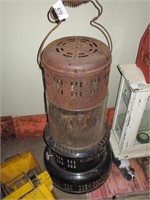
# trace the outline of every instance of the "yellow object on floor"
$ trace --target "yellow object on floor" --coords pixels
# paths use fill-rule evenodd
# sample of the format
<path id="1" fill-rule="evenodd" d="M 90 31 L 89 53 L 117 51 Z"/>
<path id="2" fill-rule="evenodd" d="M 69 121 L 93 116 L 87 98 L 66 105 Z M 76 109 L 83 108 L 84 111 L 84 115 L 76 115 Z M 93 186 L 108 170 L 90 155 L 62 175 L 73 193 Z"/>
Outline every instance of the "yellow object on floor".
<path id="1" fill-rule="evenodd" d="M 41 200 L 45 199 L 50 200 L 56 200 L 51 192 L 53 188 L 52 181 L 47 171 L 42 171 L 33 154 L 31 151 L 27 151 L 22 154 L 18 155 L 17 155 L 6 161 L 1 165 L 1 175 L 0 179 L 1 183 L 1 188 L 3 195 L 2 199 L 7 200 L 11 199 L 15 200 L 19 199 L 28 200 L 33 200 L 33 199 L 37 200 Z"/>

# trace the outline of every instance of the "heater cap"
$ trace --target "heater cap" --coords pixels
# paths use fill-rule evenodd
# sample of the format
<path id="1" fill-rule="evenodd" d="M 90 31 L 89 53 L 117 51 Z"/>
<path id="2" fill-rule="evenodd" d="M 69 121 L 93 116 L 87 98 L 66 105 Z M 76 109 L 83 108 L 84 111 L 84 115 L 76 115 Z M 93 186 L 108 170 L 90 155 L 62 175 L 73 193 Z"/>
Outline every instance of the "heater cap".
<path id="1" fill-rule="evenodd" d="M 110 67 L 111 61 L 111 53 L 108 47 L 102 42 L 96 39 L 88 37 L 78 36 L 71 36 L 58 39 L 54 41 L 47 45 L 43 51 L 41 58 L 41 64 L 44 69 L 46 86 L 47 95 L 50 102 L 59 107 L 68 110 L 87 110 L 96 107 L 101 104 L 105 97 L 107 96 Z"/>
<path id="2" fill-rule="evenodd" d="M 80 72 L 87 73 L 94 70 L 98 70 L 107 66 L 111 61 L 111 53 L 108 47 L 102 42 L 96 39 L 91 38 L 87 37 L 77 36 L 75 36 L 70 37 L 66 37 L 59 39 L 56 40 L 51 43 L 44 49 L 42 57 L 42 62 L 45 67 L 54 69 L 54 70 L 63 72 L 68 74 L 69 73 L 76 73 Z"/>

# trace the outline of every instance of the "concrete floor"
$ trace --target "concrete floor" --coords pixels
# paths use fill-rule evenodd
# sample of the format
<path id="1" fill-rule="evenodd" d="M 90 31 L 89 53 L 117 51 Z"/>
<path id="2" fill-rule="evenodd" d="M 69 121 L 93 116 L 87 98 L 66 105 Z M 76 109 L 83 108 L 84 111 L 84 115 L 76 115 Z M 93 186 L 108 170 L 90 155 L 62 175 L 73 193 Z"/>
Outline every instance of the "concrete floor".
<path id="1" fill-rule="evenodd" d="M 45 146 L 45 143 L 42 137 L 37 137 L 33 138 L 20 140 L 14 139 L 1 140 L 1 162 L 5 161 L 4 160 L 9 158 L 17 154 L 20 154 L 27 150 L 31 150 L 34 154 L 36 158 L 42 169 L 43 171 L 45 168 L 43 160 L 43 154 Z M 85 194 L 81 195 L 69 194 L 61 191 L 54 187 L 53 192 L 54 195 L 57 200 L 63 200 L 67 199 L 72 200 L 87 199 L 87 195 Z"/>

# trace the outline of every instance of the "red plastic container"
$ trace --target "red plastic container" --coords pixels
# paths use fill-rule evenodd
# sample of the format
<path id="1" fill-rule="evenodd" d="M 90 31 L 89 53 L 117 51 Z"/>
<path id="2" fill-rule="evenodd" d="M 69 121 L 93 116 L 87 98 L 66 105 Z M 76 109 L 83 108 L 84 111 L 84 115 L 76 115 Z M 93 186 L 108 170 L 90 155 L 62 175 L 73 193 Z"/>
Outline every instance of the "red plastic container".
<path id="1" fill-rule="evenodd" d="M 140 67 L 143 72 L 143 73 L 145 77 L 146 82 L 149 83 L 150 83 L 150 50 L 149 52 L 150 46 L 150 24 L 149 24 L 144 33 L 141 39 L 140 43 L 137 57 L 136 62 L 137 66 Z"/>

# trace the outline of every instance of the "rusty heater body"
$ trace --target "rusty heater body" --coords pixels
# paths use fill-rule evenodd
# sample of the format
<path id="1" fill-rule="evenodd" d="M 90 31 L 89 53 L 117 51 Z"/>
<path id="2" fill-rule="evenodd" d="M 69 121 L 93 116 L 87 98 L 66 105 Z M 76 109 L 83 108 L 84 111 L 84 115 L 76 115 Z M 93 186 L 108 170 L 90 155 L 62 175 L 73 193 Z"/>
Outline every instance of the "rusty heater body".
<path id="1" fill-rule="evenodd" d="M 50 43 L 44 48 L 41 59 L 41 64 L 44 69 L 44 74 L 46 89 L 46 93 L 48 116 L 48 124 L 45 129 L 45 139 L 47 144 L 44 155 L 45 155 L 45 164 L 54 182 L 54 185 L 64 191 L 72 193 L 82 193 L 90 191 L 100 186 L 108 177 L 111 165 L 111 152 L 109 144 L 109 131 L 105 122 L 106 105 L 108 93 L 108 83 L 111 60 L 111 54 L 109 48 L 102 42 L 94 38 L 78 36 L 71 36 L 58 39 Z"/>
<path id="2" fill-rule="evenodd" d="M 109 34 L 103 26 L 99 24 L 96 20 L 101 16 L 103 9 L 98 0 L 63 0 L 58 2 L 60 3 L 71 7 L 79 7 L 81 4 L 90 3 L 96 8 L 98 15 L 90 21 L 90 25 L 98 29 L 106 38 L 108 46 L 97 39 L 85 36 L 70 36 L 57 39 L 44 47 L 45 42 L 49 36 L 62 22 L 56 16 L 56 10 L 51 7 L 49 10 L 47 15 L 50 22 L 56 23 L 56 25 L 45 37 L 40 47 L 38 54 L 38 62 L 43 71 L 48 122 L 44 131 L 46 146 L 44 153 L 44 159 L 46 167 L 53 180 L 54 185 L 61 190 L 66 192 L 79 194 L 91 191 L 102 185 L 108 177 L 111 168 L 112 154 L 109 142 L 110 131 L 107 126 L 105 117 L 108 92 L 108 85 L 111 61 L 112 42 Z"/>

